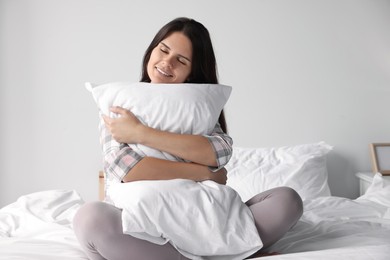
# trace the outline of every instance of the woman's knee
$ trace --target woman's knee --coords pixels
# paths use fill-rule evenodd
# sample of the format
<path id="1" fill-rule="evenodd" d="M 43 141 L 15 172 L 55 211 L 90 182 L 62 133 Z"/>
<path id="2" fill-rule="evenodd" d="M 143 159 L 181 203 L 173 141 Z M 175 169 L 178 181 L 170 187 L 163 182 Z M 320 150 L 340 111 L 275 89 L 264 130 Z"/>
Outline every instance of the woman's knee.
<path id="1" fill-rule="evenodd" d="M 106 208 L 110 206 L 103 202 L 88 202 L 83 205 L 76 213 L 73 220 L 73 225 L 76 232 L 80 231 L 85 234 L 86 233 L 95 230 L 105 225 L 101 222 L 105 221 L 107 210 Z"/>
<path id="2" fill-rule="evenodd" d="M 287 187 L 283 186 L 285 187 L 280 187 L 278 192 L 280 197 L 281 196 L 282 196 L 285 203 L 286 210 L 288 210 L 288 215 L 291 216 L 295 216 L 296 221 L 302 216 L 303 212 L 303 204 L 302 200 L 300 196 L 293 188 Z"/>
<path id="3" fill-rule="evenodd" d="M 83 205 L 80 208 L 76 213 L 73 220 L 74 225 L 78 226 L 82 224 L 84 224 L 90 222 L 91 218 L 94 218 L 99 215 L 98 214 L 101 202 L 88 202 Z"/>

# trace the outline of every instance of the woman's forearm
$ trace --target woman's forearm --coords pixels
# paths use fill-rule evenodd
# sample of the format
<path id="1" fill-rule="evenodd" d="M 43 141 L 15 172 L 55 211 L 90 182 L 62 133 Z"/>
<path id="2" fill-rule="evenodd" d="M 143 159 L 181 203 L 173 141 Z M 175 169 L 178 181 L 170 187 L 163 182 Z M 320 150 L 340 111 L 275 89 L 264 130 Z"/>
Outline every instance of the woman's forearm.
<path id="1" fill-rule="evenodd" d="M 123 179 L 124 182 L 128 182 L 142 180 L 162 180 L 177 179 L 179 178 L 184 179 L 188 179 L 196 181 L 201 181 L 209 179 L 212 179 L 212 173 L 207 166 L 197 164 L 193 163 L 179 162 L 164 160 L 156 158 L 149 157 L 145 157 L 134 166 Z"/>
<path id="2" fill-rule="evenodd" d="M 183 134 L 179 134 L 162 131 L 144 125 L 128 110 L 117 107 L 112 107 L 111 112 L 121 115 L 117 118 L 112 118 L 102 115 L 104 121 L 106 126 L 115 140 L 120 143 L 135 144 L 142 144 L 160 151 L 164 151 L 185 160 L 204 165 L 213 167 L 220 166 L 217 158 L 216 151 L 214 151 L 214 146 L 210 143 L 208 138 L 200 135 Z"/>
<path id="3" fill-rule="evenodd" d="M 195 163 L 204 165 L 209 166 L 217 166 L 216 156 L 214 150 L 212 146 L 205 136 L 195 135 L 178 134 L 162 131 L 147 127 L 146 126 L 143 132 L 142 130 L 142 135 L 140 136 L 139 143 L 159 150 L 164 151 L 184 159 Z"/>

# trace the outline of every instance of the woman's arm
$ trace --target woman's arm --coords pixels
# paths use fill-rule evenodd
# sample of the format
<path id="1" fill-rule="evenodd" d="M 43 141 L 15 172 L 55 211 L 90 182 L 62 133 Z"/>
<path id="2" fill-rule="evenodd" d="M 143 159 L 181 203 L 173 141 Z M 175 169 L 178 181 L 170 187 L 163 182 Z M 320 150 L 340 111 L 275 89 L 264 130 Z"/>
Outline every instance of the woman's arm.
<path id="1" fill-rule="evenodd" d="M 188 135 L 176 134 L 157 130 L 143 125 L 130 111 L 117 107 L 110 110 L 120 115 L 120 117 L 114 119 L 103 115 L 103 119 L 110 135 L 110 138 L 122 146 L 127 146 L 127 150 L 132 149 L 124 143 L 131 143 L 142 144 L 169 153 L 187 161 L 188 162 L 173 162 L 149 157 L 141 158 L 134 158 L 133 155 L 126 152 L 123 158 L 119 156 L 111 164 L 110 170 L 114 171 L 118 167 L 122 177 L 121 181 L 125 182 L 139 180 L 156 180 L 182 178 L 196 181 L 200 181 L 210 179 L 222 184 L 226 184 L 226 170 L 223 168 L 230 159 L 232 152 L 232 140 L 228 135 L 223 132 L 218 124 L 210 136 Z M 126 174 L 123 170 L 127 170 Z"/>
<path id="2" fill-rule="evenodd" d="M 115 180 L 121 182 L 128 173 L 143 157 L 137 153 L 130 147 L 126 144 L 122 144 L 116 141 L 106 127 L 104 121 L 100 120 L 99 124 L 100 136 L 100 142 L 102 150 L 103 160 L 103 168 L 107 178 L 109 182 Z"/>
<path id="3" fill-rule="evenodd" d="M 173 155 L 188 161 L 207 166 L 211 166 L 216 167 L 217 165 L 216 156 L 212 147 L 210 143 L 206 137 L 200 135 L 178 134 L 157 130 L 149 127 L 145 127 L 140 136 L 139 143 L 146 146 L 162 151 L 167 152 Z"/>
<path id="4" fill-rule="evenodd" d="M 127 175 L 123 179 L 124 182 L 128 182 L 140 180 L 157 180 L 180 179 L 189 179 L 195 181 L 213 180 L 221 184 L 226 184 L 227 177 L 226 176 L 226 170 L 223 168 L 215 172 L 211 172 L 209 168 L 206 166 L 193 163 L 183 162 L 178 162 L 149 157 L 145 157 L 131 169 Z"/>
<path id="5" fill-rule="evenodd" d="M 126 182 L 140 180 L 152 180 L 173 179 L 177 178 L 190 179 L 196 181 L 200 181 L 208 179 L 213 180 L 221 184 L 226 184 L 226 170 L 223 168 L 215 172 L 211 172 L 209 168 L 205 166 L 197 164 L 184 162 L 175 162 L 148 157 L 142 157 L 133 150 L 126 144 L 121 144 L 116 141 L 106 127 L 102 119 L 99 126 L 100 130 L 100 140 L 103 152 L 104 170 L 108 179 Z"/>
<path id="6" fill-rule="evenodd" d="M 188 161 L 203 165 L 220 168 L 229 160 L 222 160 L 223 164 L 221 166 L 221 161 L 219 157 L 222 150 L 225 154 L 221 155 L 230 159 L 231 151 L 231 138 L 226 135 L 225 140 L 222 134 L 216 142 L 204 136 L 198 135 L 188 135 L 172 133 L 151 128 L 142 124 L 130 111 L 119 107 L 115 107 L 111 109 L 111 111 L 120 115 L 120 117 L 113 119 L 103 115 L 103 118 L 114 139 L 121 143 L 138 144 L 142 144 L 158 150 L 167 152 L 173 155 Z"/>

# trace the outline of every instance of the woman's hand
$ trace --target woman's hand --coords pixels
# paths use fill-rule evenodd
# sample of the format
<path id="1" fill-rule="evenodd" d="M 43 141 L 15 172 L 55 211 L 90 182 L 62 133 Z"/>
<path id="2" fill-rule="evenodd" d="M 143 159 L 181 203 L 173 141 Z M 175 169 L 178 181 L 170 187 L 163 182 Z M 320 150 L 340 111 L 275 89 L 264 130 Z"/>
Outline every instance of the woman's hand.
<path id="1" fill-rule="evenodd" d="M 111 118 L 105 115 L 102 115 L 104 121 L 107 129 L 109 130 L 112 136 L 116 141 L 120 143 L 137 144 L 139 139 L 142 132 L 146 126 L 142 124 L 134 114 L 128 110 L 120 107 L 113 107 L 109 110 L 114 113 L 119 114 L 119 118 Z"/>
<path id="2" fill-rule="evenodd" d="M 221 168 L 221 169 L 215 172 L 211 172 L 211 176 L 210 180 L 212 180 L 220 184 L 225 185 L 227 181 L 227 170 L 225 168 Z"/>

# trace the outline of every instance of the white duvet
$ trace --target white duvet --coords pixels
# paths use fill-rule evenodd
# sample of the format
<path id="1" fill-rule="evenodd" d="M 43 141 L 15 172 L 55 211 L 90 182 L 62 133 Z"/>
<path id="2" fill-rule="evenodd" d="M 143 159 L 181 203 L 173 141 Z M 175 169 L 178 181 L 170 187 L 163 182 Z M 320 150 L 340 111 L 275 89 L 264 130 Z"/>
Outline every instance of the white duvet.
<path id="1" fill-rule="evenodd" d="M 73 216 L 84 202 L 77 192 L 69 190 L 50 190 L 29 194 L 21 197 L 13 203 L 0 209 L 0 260 L 85 260 L 89 260 L 81 248 L 74 234 L 72 226 Z"/>
<path id="2" fill-rule="evenodd" d="M 322 259 L 342 260 L 346 259 L 363 260 L 369 259 L 382 260 L 390 259 L 390 182 L 386 181 L 380 174 L 376 174 L 372 183 L 366 193 L 355 200 L 339 197 L 329 196 L 308 200 L 304 202 L 304 214 L 295 227 L 291 230 L 280 240 L 268 249 L 270 251 L 282 252 L 284 254 L 271 259 L 298 259 L 302 260 L 311 259 L 321 260 Z"/>
<path id="3" fill-rule="evenodd" d="M 390 255 L 390 186 L 384 187 L 377 185 L 369 193 L 355 200 L 330 196 L 304 201 L 304 213 L 299 223 L 267 251 L 280 252 L 280 255 L 258 258 L 258 260 L 268 259 L 279 260 L 326 260 L 330 259 L 341 260 L 349 259 L 360 260 L 372 259 L 379 260 L 388 260 Z M 87 260 L 86 256 L 81 249 L 73 233 L 71 223 L 74 214 L 83 202 L 75 191 L 52 190 L 44 191 L 23 196 L 13 203 L 0 210 L 0 260 Z M 180 212 L 177 208 L 174 212 Z"/>
<path id="4" fill-rule="evenodd" d="M 175 180 L 153 181 L 143 181 L 115 184 L 110 187 L 108 194 L 117 207 L 122 208 L 122 224 L 124 233 L 159 244 L 170 243 L 185 256 L 192 259 L 243 259 L 257 251 L 263 246 L 255 226 L 252 215 L 249 209 L 242 201 L 237 192 L 228 186 L 218 184 L 212 181 L 195 182 L 190 180 L 177 179 Z"/>

